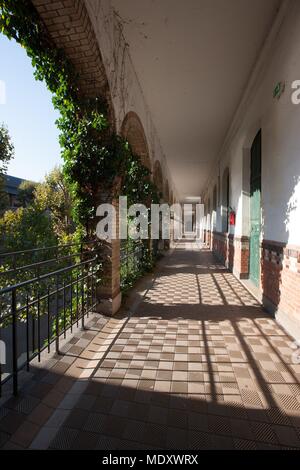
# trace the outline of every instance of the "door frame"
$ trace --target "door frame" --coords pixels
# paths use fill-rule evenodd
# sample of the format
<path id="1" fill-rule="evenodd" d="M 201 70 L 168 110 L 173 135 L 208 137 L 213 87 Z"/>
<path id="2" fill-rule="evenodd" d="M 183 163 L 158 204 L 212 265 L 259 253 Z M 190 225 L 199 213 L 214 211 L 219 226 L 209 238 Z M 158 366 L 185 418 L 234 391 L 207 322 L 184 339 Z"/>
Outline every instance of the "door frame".
<path id="1" fill-rule="evenodd" d="M 250 170 L 249 187 L 250 191 L 249 212 L 250 231 L 249 236 L 249 279 L 256 287 L 260 287 L 261 271 L 261 245 L 262 223 L 262 131 L 260 128 L 254 138 L 250 150 Z M 259 151 L 259 159 L 258 166 L 259 172 L 253 176 L 253 158 L 255 158 L 255 146 L 258 145 Z M 252 193 L 255 187 L 259 188 L 259 195 L 256 196 L 257 200 L 255 202 L 255 197 Z M 256 204 L 260 205 L 256 208 L 252 204 Z M 252 254 L 255 246 L 256 253 Z M 255 209 L 258 212 L 255 214 Z M 254 218 L 253 215 L 253 209 L 254 211 Z M 253 192 L 255 194 L 257 190 Z"/>

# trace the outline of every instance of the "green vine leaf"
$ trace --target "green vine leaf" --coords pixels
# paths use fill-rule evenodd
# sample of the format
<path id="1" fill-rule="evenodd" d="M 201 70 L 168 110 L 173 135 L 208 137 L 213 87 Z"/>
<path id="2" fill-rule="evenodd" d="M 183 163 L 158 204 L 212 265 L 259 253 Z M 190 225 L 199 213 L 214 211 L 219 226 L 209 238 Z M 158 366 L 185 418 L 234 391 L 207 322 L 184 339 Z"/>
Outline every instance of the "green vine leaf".
<path id="1" fill-rule="evenodd" d="M 53 95 L 53 105 L 59 112 L 60 116 L 56 123 L 60 131 L 59 141 L 64 162 L 64 174 L 68 182 L 74 200 L 73 217 L 78 226 L 78 231 L 87 238 L 93 237 L 95 230 L 95 209 L 99 203 L 99 193 L 107 193 L 114 197 L 121 195 L 127 195 L 129 204 L 142 203 L 149 205 L 153 202 L 159 202 L 159 195 L 156 187 L 151 181 L 150 171 L 142 165 L 139 157 L 132 153 L 129 143 L 113 132 L 108 116 L 108 103 L 101 97 L 85 100 L 80 94 L 76 72 L 62 50 L 56 48 L 47 34 L 38 14 L 30 0 L 0 0 L 0 29 L 10 39 L 16 40 L 26 51 L 32 63 L 36 80 L 43 81 Z M 122 182 L 116 189 L 115 183 L 117 178 Z"/>

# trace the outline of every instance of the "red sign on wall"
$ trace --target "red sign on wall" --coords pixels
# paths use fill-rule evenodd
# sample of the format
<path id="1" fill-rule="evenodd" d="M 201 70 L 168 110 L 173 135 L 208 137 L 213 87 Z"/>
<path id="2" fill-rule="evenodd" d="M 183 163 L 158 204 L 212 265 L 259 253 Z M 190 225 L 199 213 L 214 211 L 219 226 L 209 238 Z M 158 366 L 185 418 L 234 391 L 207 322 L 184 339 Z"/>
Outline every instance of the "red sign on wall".
<path id="1" fill-rule="evenodd" d="M 231 211 L 229 216 L 229 220 L 230 226 L 234 226 L 235 225 L 236 215 L 234 211 Z"/>

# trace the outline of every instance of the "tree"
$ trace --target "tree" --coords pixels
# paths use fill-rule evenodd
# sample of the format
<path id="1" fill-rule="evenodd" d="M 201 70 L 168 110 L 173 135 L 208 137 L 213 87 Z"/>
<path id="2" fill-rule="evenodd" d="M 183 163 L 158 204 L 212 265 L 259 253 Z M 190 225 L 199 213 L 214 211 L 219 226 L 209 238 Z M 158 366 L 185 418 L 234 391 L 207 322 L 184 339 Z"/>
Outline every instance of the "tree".
<path id="1" fill-rule="evenodd" d="M 0 125 L 0 175 L 2 175 L 6 173 L 8 165 L 11 160 L 14 156 L 14 147 L 11 141 L 11 138 L 8 132 L 8 128 L 3 125 Z"/>
<path id="2" fill-rule="evenodd" d="M 10 161 L 14 156 L 14 147 L 11 141 L 10 136 L 6 127 L 5 127 L 3 123 L 0 127 L 0 214 L 7 209 L 9 205 L 9 200 L 7 195 L 4 189 L 4 179 L 3 177 L 7 170 L 8 165 Z"/>
<path id="3" fill-rule="evenodd" d="M 35 197 L 35 193 L 39 184 L 31 181 L 23 181 L 20 185 L 18 189 L 18 201 L 20 202 L 21 206 L 26 207 L 30 205 L 34 202 Z"/>
<path id="4" fill-rule="evenodd" d="M 0 214 L 1 214 L 6 210 L 9 208 L 9 197 L 7 193 L 5 191 L 5 184 L 4 180 L 3 175 L 0 175 Z"/>
<path id="5" fill-rule="evenodd" d="M 33 206 L 26 208 L 19 208 L 14 211 L 6 211 L 0 221 L 1 252 L 5 252 L 18 251 L 54 245 L 58 242 L 57 241 L 49 215 Z"/>
<path id="6" fill-rule="evenodd" d="M 37 273 L 41 275 L 52 269 L 58 268 L 58 266 L 40 265 L 38 270 L 29 268 L 14 272 L 15 263 L 19 266 L 28 266 L 34 263 L 53 258 L 53 250 L 45 251 L 27 252 L 24 250 L 33 250 L 37 248 L 43 248 L 57 245 L 57 238 L 54 232 L 50 216 L 46 213 L 33 206 L 25 208 L 22 207 L 15 210 L 7 210 L 0 219 L 0 245 L 2 253 L 9 253 L 19 251 L 25 251 L 16 258 L 12 256 L 2 257 L 0 267 L 0 288 L 2 289 L 7 286 L 16 284 L 30 279 L 36 277 Z M 42 295 L 47 293 L 44 282 L 34 283 L 29 285 L 26 291 L 31 298 L 36 298 L 38 292 Z M 0 300 L 0 306 L 3 312 L 9 312 L 9 306 L 7 302 L 7 297 L 2 296 Z M 20 289 L 18 296 L 19 301 L 26 302 L 25 294 L 25 290 Z"/>
<path id="7" fill-rule="evenodd" d="M 56 167 L 45 177 L 45 182 L 38 185 L 35 191 L 35 204 L 40 210 L 49 211 L 52 220 L 55 233 L 61 239 L 68 237 L 74 232 L 74 225 L 72 219 L 72 198 L 67 184 L 62 171 L 60 167 Z"/>

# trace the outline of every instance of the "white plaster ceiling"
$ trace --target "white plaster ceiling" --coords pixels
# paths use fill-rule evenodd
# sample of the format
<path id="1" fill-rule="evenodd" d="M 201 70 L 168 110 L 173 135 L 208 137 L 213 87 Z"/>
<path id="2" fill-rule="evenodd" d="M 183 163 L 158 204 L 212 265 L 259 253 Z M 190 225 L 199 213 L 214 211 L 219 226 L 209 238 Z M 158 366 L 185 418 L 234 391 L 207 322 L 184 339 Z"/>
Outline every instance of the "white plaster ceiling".
<path id="1" fill-rule="evenodd" d="M 150 110 L 178 192 L 182 199 L 188 196 L 199 196 L 212 169 L 212 165 L 218 154 L 253 67 L 274 19 L 281 0 L 112 0 L 112 4 L 124 23 L 124 36 L 129 45 L 130 54 Z"/>

